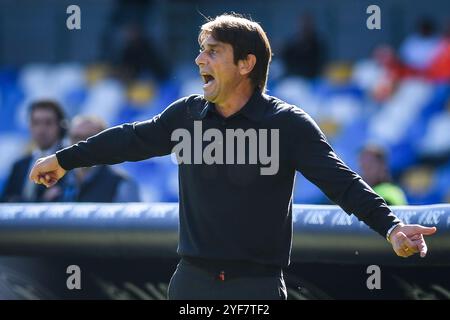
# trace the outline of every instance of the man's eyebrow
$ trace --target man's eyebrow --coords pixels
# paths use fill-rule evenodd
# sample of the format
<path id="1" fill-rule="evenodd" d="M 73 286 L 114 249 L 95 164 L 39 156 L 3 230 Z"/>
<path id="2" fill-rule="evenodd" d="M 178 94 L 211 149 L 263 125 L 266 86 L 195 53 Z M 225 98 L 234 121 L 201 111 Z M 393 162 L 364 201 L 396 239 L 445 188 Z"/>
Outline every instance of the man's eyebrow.
<path id="1" fill-rule="evenodd" d="M 223 46 L 219 43 L 207 43 L 200 45 L 201 48 L 205 48 L 206 47 L 211 48 L 215 48 Z"/>

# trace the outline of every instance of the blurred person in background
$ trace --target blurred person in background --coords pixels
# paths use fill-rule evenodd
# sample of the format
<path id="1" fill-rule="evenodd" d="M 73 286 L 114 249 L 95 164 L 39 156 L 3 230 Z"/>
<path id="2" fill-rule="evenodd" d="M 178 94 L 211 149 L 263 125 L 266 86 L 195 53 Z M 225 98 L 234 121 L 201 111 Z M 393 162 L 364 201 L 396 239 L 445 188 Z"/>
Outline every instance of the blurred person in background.
<path id="1" fill-rule="evenodd" d="M 436 32 L 435 22 L 431 19 L 423 17 L 417 23 L 416 28 L 416 32 L 406 37 L 399 49 L 399 54 L 402 61 L 409 67 L 418 71 L 423 71 L 429 67 L 432 61 L 436 56 L 440 39 Z"/>
<path id="2" fill-rule="evenodd" d="M 126 80 L 131 80 L 143 76 L 147 73 L 159 81 L 164 81 L 169 75 L 169 70 L 168 63 L 164 59 L 160 48 L 152 44 L 153 42 L 146 35 L 143 28 L 138 24 L 132 23 L 124 27 L 124 45 L 120 52 L 119 63 L 120 75 Z"/>
<path id="3" fill-rule="evenodd" d="M 388 45 L 384 44 L 376 47 L 373 53 L 373 59 L 377 64 L 378 67 L 383 71 L 375 81 L 371 91 L 371 94 L 374 99 L 379 102 L 385 102 L 394 94 L 400 81 L 404 78 L 414 74 L 411 68 L 407 67 L 400 59 L 393 48 Z"/>
<path id="4" fill-rule="evenodd" d="M 385 45 L 378 46 L 374 51 L 374 59 L 385 71 L 382 78 L 375 87 L 373 93 L 374 98 L 379 101 L 384 101 L 392 95 L 400 81 L 409 77 L 418 77 L 440 82 L 450 81 L 450 24 L 449 22 L 442 36 L 435 36 L 435 29 L 434 24 L 431 20 L 423 19 L 418 23 L 418 32 L 406 38 L 399 51 L 400 57 L 391 46 Z"/>
<path id="5" fill-rule="evenodd" d="M 149 15 L 154 9 L 154 0 L 116 0 L 111 3 L 111 10 L 107 18 L 107 22 L 104 26 L 103 33 L 101 37 L 101 44 L 100 61 L 106 61 L 112 65 L 117 66 L 121 60 L 122 52 L 130 38 L 131 34 L 134 33 L 132 29 L 142 29 L 138 32 L 143 33 L 142 28 L 152 19 Z"/>
<path id="6" fill-rule="evenodd" d="M 359 161 L 362 172 L 362 177 L 373 189 L 377 193 L 385 200 L 388 205 L 407 205 L 406 196 L 401 188 L 393 183 L 390 175 L 385 152 L 383 149 L 377 146 L 369 145 L 360 150 Z"/>
<path id="7" fill-rule="evenodd" d="M 425 73 L 428 78 L 439 82 L 450 81 L 450 21 L 448 21 L 445 28 L 443 35 L 439 42 L 437 46 L 436 52 L 429 65 Z"/>
<path id="8" fill-rule="evenodd" d="M 66 180 L 61 186 L 61 195 L 59 200 L 65 202 L 139 202 L 140 200 L 138 185 L 135 181 L 121 172 L 104 165 L 87 168 L 79 168 L 72 171 L 66 176 Z M 70 143 L 74 144 L 84 141 L 106 129 L 106 123 L 96 116 L 85 115 L 75 117 L 72 121 L 69 132 Z"/>
<path id="9" fill-rule="evenodd" d="M 2 195 L 0 197 L 1 202 L 49 202 L 56 201 L 59 195 L 58 191 L 59 187 L 54 187 L 47 189 L 40 185 L 30 183 L 28 177 L 29 171 L 37 159 L 49 155 L 62 148 L 62 143 L 66 130 L 65 115 L 63 109 L 57 102 L 49 100 L 41 100 L 31 103 L 29 111 L 29 126 L 32 142 L 34 149 L 31 153 L 21 158 L 14 163 L 6 182 Z"/>
<path id="10" fill-rule="evenodd" d="M 325 47 L 318 35 L 313 17 L 307 13 L 298 18 L 298 30 L 294 37 L 287 43 L 282 51 L 281 55 L 285 68 L 285 73 L 288 75 L 295 75 L 307 78 L 314 78 L 320 75 L 325 61 Z"/>

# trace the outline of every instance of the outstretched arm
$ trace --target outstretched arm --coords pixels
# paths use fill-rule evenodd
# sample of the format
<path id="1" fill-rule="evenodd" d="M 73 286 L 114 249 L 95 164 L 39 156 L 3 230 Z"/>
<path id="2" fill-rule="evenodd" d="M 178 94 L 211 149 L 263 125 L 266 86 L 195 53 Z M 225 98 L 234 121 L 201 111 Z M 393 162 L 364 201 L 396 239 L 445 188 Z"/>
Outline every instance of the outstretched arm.
<path id="1" fill-rule="evenodd" d="M 432 235 L 437 229 L 416 225 L 405 225 L 396 217 L 382 198 L 338 157 L 315 122 L 299 108 L 293 109 L 295 124 L 291 127 L 296 131 L 292 131 L 295 167 L 309 180 L 319 187 L 329 198 L 349 214 L 353 214 L 374 230 L 391 242 L 394 250 L 398 256 L 406 257 L 419 252 L 422 257 L 426 256 L 427 248 L 423 235 Z"/>
<path id="2" fill-rule="evenodd" d="M 50 187 L 63 177 L 66 171 L 80 167 L 88 167 L 96 165 L 110 165 L 120 163 L 126 161 L 137 161 L 153 157 L 166 155 L 171 153 L 172 147 L 171 134 L 172 128 L 177 126 L 179 121 L 184 115 L 185 99 L 180 99 L 172 104 L 163 112 L 150 120 L 120 125 L 103 131 L 98 134 L 83 141 L 61 150 L 48 157 L 39 159 L 33 167 L 30 173 L 30 179 L 37 183 Z"/>

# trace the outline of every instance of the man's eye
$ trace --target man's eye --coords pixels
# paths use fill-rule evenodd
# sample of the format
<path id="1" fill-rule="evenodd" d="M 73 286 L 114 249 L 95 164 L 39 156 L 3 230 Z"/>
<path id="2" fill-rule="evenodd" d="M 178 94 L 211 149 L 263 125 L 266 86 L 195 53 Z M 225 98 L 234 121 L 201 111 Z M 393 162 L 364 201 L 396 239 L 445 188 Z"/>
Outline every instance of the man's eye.
<path id="1" fill-rule="evenodd" d="M 211 55 L 211 54 L 213 55 L 217 53 L 218 52 L 214 49 L 205 50 L 205 49 L 204 48 L 200 48 L 199 51 L 199 53 L 205 52 L 205 51 L 209 54 Z"/>

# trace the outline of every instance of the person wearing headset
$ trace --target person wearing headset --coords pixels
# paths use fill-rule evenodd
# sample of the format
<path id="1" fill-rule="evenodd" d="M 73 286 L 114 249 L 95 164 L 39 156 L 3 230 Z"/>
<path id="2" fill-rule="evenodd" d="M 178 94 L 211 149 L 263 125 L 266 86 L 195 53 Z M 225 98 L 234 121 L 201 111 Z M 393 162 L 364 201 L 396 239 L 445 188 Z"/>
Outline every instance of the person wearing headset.
<path id="1" fill-rule="evenodd" d="M 44 156 L 47 156 L 62 148 L 62 141 L 66 133 L 65 116 L 63 109 L 57 102 L 50 100 L 39 100 L 32 103 L 29 110 L 29 125 L 33 146 L 33 151 L 17 160 L 13 165 L 3 191 L 0 197 L 0 202 L 49 202 L 56 201 L 59 195 L 60 187 L 47 189 L 43 186 L 30 183 L 28 176 L 29 171 L 36 160 Z"/>

